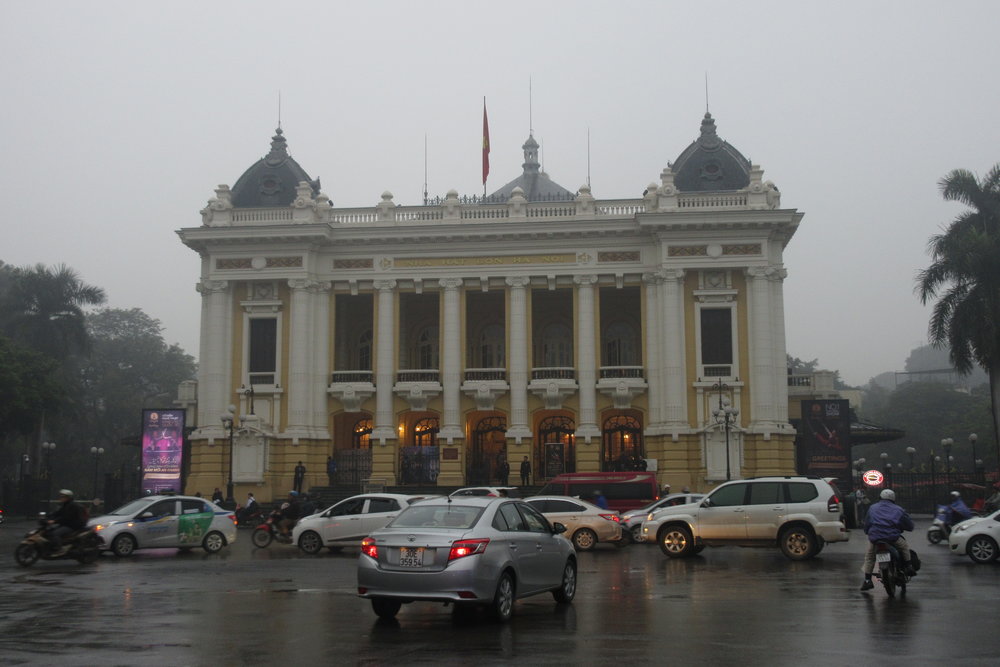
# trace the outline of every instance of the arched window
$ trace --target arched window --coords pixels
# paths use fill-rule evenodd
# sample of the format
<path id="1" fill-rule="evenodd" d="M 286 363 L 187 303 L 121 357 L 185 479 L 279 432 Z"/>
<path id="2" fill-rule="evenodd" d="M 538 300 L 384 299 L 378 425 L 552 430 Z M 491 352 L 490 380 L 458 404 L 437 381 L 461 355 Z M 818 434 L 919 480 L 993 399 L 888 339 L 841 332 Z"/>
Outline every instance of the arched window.
<path id="1" fill-rule="evenodd" d="M 628 415 L 616 415 L 605 420 L 602 430 L 603 434 L 602 443 L 602 471 L 625 471 L 634 470 L 641 465 L 640 459 L 644 459 L 644 449 L 641 424 L 635 417 Z"/>
<path id="2" fill-rule="evenodd" d="M 635 366 L 640 365 L 639 344 L 639 336 L 634 326 L 626 322 L 619 321 L 611 324 L 606 328 L 603 338 L 603 365 L 610 366 Z"/>
<path id="3" fill-rule="evenodd" d="M 371 419 L 361 419 L 356 422 L 352 430 L 352 441 L 353 449 L 370 449 L 370 438 L 373 428 Z"/>
<path id="4" fill-rule="evenodd" d="M 414 446 L 437 446 L 437 434 L 439 430 L 439 420 L 436 418 L 423 418 L 416 422 L 413 429 L 414 441 Z"/>
<path id="5" fill-rule="evenodd" d="M 575 472 L 575 422 L 569 417 L 557 415 L 545 418 L 540 423 L 538 429 L 538 444 L 535 449 L 534 473 L 537 478 L 550 478 L 563 472 Z"/>
<path id="6" fill-rule="evenodd" d="M 472 440 L 466 465 L 466 483 L 477 485 L 486 485 L 491 483 L 495 480 L 502 485 L 508 485 L 508 477 L 501 475 L 501 465 L 507 458 L 505 434 L 507 426 L 506 417 L 493 415 L 482 419 L 478 421 L 472 434 Z"/>
<path id="7" fill-rule="evenodd" d="M 415 352 L 416 368 L 421 369 L 437 369 L 439 361 L 439 351 L 438 326 L 429 326 L 422 329 L 417 337 L 416 348 Z"/>
<path id="8" fill-rule="evenodd" d="M 564 323 L 549 323 L 543 327 L 540 337 L 540 349 L 536 349 L 535 365 L 541 367 L 572 367 L 572 329 Z"/>
<path id="9" fill-rule="evenodd" d="M 473 365 L 482 368 L 501 368 L 505 366 L 505 338 L 503 325 L 496 323 L 492 323 L 483 327 L 478 338 L 476 351 L 477 357 L 473 361 Z"/>
<path id="10" fill-rule="evenodd" d="M 372 351 L 373 333 L 370 328 L 361 334 L 358 340 L 357 349 L 357 353 L 356 370 L 372 370 Z"/>

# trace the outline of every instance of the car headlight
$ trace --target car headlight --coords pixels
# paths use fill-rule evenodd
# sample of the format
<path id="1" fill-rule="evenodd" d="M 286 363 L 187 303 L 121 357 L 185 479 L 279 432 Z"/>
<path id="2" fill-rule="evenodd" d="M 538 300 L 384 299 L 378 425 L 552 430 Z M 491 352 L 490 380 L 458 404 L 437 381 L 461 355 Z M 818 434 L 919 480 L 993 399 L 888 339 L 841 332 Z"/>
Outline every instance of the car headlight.
<path id="1" fill-rule="evenodd" d="M 970 528 L 972 524 L 970 524 L 962 523 L 955 527 L 954 532 L 956 533 L 960 533 L 965 531 Z"/>

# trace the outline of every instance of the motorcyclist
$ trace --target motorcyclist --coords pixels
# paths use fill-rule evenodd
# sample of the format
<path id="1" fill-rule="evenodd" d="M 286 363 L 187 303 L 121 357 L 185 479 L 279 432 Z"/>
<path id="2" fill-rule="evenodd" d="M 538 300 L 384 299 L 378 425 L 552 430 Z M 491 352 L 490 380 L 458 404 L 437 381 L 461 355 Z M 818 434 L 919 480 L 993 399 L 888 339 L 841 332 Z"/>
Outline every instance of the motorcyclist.
<path id="1" fill-rule="evenodd" d="M 1000 482 L 996 482 L 993 486 L 995 492 L 984 502 L 984 513 L 991 513 L 999 509 L 1000 509 Z"/>
<path id="2" fill-rule="evenodd" d="M 299 503 L 299 493 L 293 490 L 288 493 L 288 500 L 281 506 L 280 513 L 280 518 L 278 522 L 278 527 L 282 536 L 290 539 L 290 533 L 292 528 L 297 522 L 301 515 L 301 507 Z"/>
<path id="3" fill-rule="evenodd" d="M 74 501 L 74 493 L 68 489 L 61 489 L 58 498 L 60 504 L 58 508 L 47 517 L 46 538 L 52 543 L 53 555 L 63 555 L 69 550 L 69 546 L 62 543 L 64 537 L 85 528 L 87 523 L 87 512 L 83 507 Z"/>
<path id="4" fill-rule="evenodd" d="M 973 514 L 961 497 L 961 494 L 957 491 L 952 491 L 950 495 L 951 499 L 950 507 L 952 511 L 951 524 L 955 525 L 973 516 Z"/>
<path id="5" fill-rule="evenodd" d="M 880 500 L 869 507 L 862 526 L 869 539 L 864 561 L 864 581 L 861 587 L 862 591 L 871 590 L 874 586 L 871 579 L 875 563 L 875 542 L 882 541 L 890 543 L 898 550 L 903 560 L 904 572 L 911 577 L 917 575 L 911 564 L 910 548 L 902 535 L 902 531 L 911 531 L 915 528 L 913 522 L 906 511 L 895 503 L 895 493 L 890 489 L 884 489 L 880 494 Z"/>

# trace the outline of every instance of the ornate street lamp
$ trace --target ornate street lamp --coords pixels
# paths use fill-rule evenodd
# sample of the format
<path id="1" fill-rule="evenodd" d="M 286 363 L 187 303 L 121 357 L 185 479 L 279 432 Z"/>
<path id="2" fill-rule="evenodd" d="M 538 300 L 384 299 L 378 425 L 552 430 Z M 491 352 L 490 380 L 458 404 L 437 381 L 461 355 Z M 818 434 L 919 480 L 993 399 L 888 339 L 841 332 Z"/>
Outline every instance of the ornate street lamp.
<path id="1" fill-rule="evenodd" d="M 100 458 L 105 452 L 104 447 L 90 447 L 90 452 L 94 457 L 94 473 L 93 498 L 98 498 L 99 467 Z"/>
<path id="2" fill-rule="evenodd" d="M 252 383 L 248 388 L 246 385 L 241 385 L 241 387 L 237 392 L 247 397 L 249 404 L 249 415 L 255 415 L 254 400 L 254 391 Z"/>
<path id="3" fill-rule="evenodd" d="M 727 480 L 731 480 L 730 431 L 735 424 L 739 414 L 739 410 L 729 404 L 728 397 L 724 403 L 723 395 L 730 387 L 726 384 L 720 381 L 712 387 L 713 391 L 717 391 L 719 395 L 719 399 L 718 408 L 714 409 L 712 413 L 716 423 L 723 426 L 725 435 L 726 453 L 726 464 Z"/>
<path id="4" fill-rule="evenodd" d="M 233 500 L 233 479 L 232 475 L 233 463 L 233 444 L 234 438 L 235 406 L 230 405 L 225 413 L 220 418 L 224 429 L 228 431 L 229 458 L 228 469 L 225 481 L 227 491 L 226 498 L 227 502 Z"/>
<path id="5" fill-rule="evenodd" d="M 910 468 L 911 472 L 915 472 L 914 463 L 915 447 L 909 446 L 905 450 L 909 457 L 910 461 Z"/>
<path id="6" fill-rule="evenodd" d="M 973 471 L 977 470 L 976 469 L 976 461 L 978 460 L 976 454 L 976 444 L 979 436 L 975 433 L 971 433 L 968 437 L 969 442 L 971 446 L 973 467 Z"/>
<path id="7" fill-rule="evenodd" d="M 951 463 L 952 459 L 950 455 L 951 448 L 954 442 L 952 438 L 945 438 L 940 441 L 945 453 L 944 459 L 946 478 L 946 484 L 950 487 Z"/>
<path id="8" fill-rule="evenodd" d="M 52 471 L 52 467 L 51 458 L 56 448 L 56 443 L 47 441 L 40 444 L 45 458 L 45 467 L 46 475 L 51 481 Z"/>

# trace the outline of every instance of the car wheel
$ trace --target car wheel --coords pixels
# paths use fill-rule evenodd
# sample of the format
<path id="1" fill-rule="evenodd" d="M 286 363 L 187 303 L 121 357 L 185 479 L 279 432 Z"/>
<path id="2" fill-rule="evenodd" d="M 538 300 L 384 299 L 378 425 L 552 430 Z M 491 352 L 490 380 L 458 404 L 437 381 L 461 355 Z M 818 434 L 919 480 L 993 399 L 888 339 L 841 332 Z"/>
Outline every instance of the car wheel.
<path id="1" fill-rule="evenodd" d="M 563 570 L 562 581 L 560 587 L 552 592 L 554 599 L 559 603 L 570 603 L 574 599 L 576 590 L 577 578 L 577 568 L 574 560 L 567 560 Z"/>
<path id="2" fill-rule="evenodd" d="M 15 558 L 19 565 L 27 567 L 35 563 L 38 559 L 40 555 L 38 547 L 33 543 L 20 543 L 15 550 Z"/>
<path id="3" fill-rule="evenodd" d="M 794 526 L 783 531 L 779 538 L 779 545 L 784 555 L 791 560 L 806 560 L 815 556 L 818 552 L 818 539 L 808 527 Z"/>
<path id="4" fill-rule="evenodd" d="M 688 529 L 682 526 L 668 526 L 660 530 L 658 537 L 658 542 L 662 552 L 669 557 L 675 558 L 686 557 L 693 555 L 695 547 L 691 533 Z"/>
<path id="5" fill-rule="evenodd" d="M 638 543 L 642 542 L 642 524 L 633 525 L 629 531 L 632 537 L 633 542 Z"/>
<path id="6" fill-rule="evenodd" d="M 134 537 L 128 534 L 123 533 L 115 537 L 111 544 L 111 549 L 114 555 L 118 557 L 128 557 L 133 554 L 137 547 L 137 543 Z"/>
<path id="7" fill-rule="evenodd" d="M 393 619 L 401 608 L 401 601 L 389 598 L 372 598 L 371 601 L 373 611 L 379 618 L 386 619 Z"/>
<path id="8" fill-rule="evenodd" d="M 985 564 L 997 559 L 999 552 L 997 543 L 991 538 L 985 535 L 978 535 L 969 539 L 967 546 L 967 553 L 972 560 L 978 564 Z"/>
<path id="9" fill-rule="evenodd" d="M 213 531 L 206 535 L 202 545 L 204 550 L 209 553 L 217 553 L 226 545 L 226 541 L 223 535 L 219 532 Z"/>
<path id="10" fill-rule="evenodd" d="M 512 616 L 515 592 L 514 582 L 510 573 L 505 571 L 501 576 L 498 582 L 494 598 L 490 606 L 490 612 L 494 619 L 500 622 L 507 622 Z"/>
<path id="11" fill-rule="evenodd" d="M 303 552 L 309 555 L 315 555 L 319 553 L 323 546 L 321 537 L 314 531 L 306 531 L 299 537 L 298 546 Z"/>
<path id="12" fill-rule="evenodd" d="M 597 543 L 597 535 L 593 530 L 586 528 L 581 528 L 574 533 L 572 537 L 572 541 L 575 548 L 579 551 L 588 551 L 594 548 Z"/>

